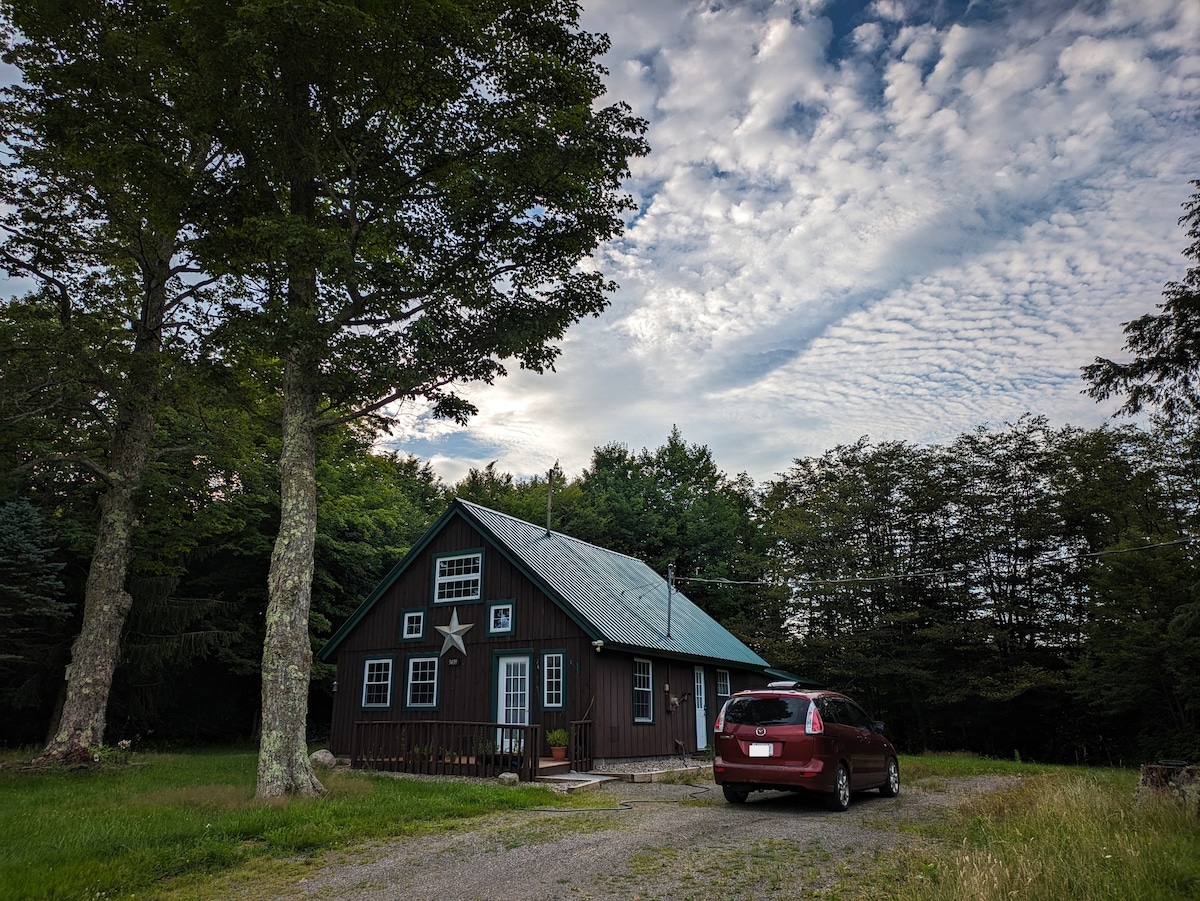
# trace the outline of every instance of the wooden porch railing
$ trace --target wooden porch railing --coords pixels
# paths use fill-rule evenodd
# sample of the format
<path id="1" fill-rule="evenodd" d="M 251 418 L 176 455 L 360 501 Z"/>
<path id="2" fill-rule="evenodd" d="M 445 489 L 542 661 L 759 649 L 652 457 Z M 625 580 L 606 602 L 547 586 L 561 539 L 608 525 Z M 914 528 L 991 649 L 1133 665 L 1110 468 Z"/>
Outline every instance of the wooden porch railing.
<path id="1" fill-rule="evenodd" d="M 352 735 L 351 766 L 364 769 L 442 775 L 460 775 L 487 778 L 506 772 L 516 772 L 522 781 L 532 781 L 537 775 L 542 737 L 540 725 L 510 726 L 493 723 L 440 721 L 356 721 Z M 572 770 L 586 773 L 594 764 L 593 725 L 589 719 L 569 723 L 568 759 Z"/>
<path id="2" fill-rule="evenodd" d="M 592 722 L 588 720 L 570 722 L 569 735 L 568 757 L 571 762 L 571 769 L 580 773 L 588 772 L 592 769 L 594 756 Z"/>
<path id="3" fill-rule="evenodd" d="M 505 772 L 515 772 L 521 781 L 534 781 L 537 776 L 542 739 L 541 725 L 516 726 L 474 722 L 436 721 L 356 721 L 352 735 L 351 766 L 364 769 L 437 775 L 493 777 Z"/>

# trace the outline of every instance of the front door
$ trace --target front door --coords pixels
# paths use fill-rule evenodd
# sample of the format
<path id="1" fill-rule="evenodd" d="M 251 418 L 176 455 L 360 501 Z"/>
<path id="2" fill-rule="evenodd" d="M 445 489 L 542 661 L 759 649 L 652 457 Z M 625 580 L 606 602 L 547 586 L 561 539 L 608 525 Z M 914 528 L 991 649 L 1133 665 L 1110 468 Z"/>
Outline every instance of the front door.
<path id="1" fill-rule="evenodd" d="M 520 752 L 524 732 L 503 728 L 503 726 L 529 725 L 530 703 L 530 658 L 526 656 L 505 656 L 499 658 L 497 678 L 497 722 L 502 725 L 498 732 L 498 744 L 502 752 Z"/>
<path id="2" fill-rule="evenodd" d="M 709 727 L 707 715 L 706 688 L 705 672 L 703 667 L 697 666 L 694 670 L 695 689 L 694 694 L 696 717 L 696 750 L 705 750 L 708 746 Z"/>

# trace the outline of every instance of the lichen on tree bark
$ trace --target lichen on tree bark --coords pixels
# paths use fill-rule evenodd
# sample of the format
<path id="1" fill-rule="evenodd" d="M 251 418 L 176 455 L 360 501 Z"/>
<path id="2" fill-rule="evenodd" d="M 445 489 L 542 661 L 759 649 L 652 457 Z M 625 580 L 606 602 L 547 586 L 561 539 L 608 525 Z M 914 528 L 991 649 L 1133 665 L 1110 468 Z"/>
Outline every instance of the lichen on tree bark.
<path id="1" fill-rule="evenodd" d="M 262 729 L 258 767 L 257 796 L 318 795 L 325 791 L 313 770 L 307 754 L 307 702 L 312 656 L 308 625 L 314 560 L 317 509 L 315 424 L 317 395 L 313 368 L 304 354 L 297 350 L 285 362 L 284 387 L 283 439 L 281 454 L 281 523 L 271 560 L 262 670 Z"/>

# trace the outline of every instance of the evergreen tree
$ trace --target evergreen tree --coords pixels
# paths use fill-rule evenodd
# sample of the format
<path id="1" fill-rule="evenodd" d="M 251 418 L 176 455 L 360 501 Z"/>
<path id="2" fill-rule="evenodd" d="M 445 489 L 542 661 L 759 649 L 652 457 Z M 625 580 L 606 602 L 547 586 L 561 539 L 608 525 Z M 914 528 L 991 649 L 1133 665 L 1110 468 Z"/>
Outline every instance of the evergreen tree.
<path id="1" fill-rule="evenodd" d="M 27 500 L 0 503 L 0 675 L 0 682 L 8 691 L 23 695 L 21 672 L 29 663 L 37 661 L 45 654 L 49 629 L 69 615 L 72 607 L 63 597 L 62 562 L 58 561 L 50 529 L 41 513 Z"/>

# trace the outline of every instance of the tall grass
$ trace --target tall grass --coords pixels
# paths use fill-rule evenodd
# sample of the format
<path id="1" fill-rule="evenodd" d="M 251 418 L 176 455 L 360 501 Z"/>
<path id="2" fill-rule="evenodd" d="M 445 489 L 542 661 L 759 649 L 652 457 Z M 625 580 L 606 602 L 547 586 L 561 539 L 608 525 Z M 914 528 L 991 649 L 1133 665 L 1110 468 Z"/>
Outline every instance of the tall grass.
<path id="1" fill-rule="evenodd" d="M 889 895 L 901 901 L 1011 901 L 1066 901 L 1070 899 L 1105 899 L 1109 901 L 1177 901 L 1200 898 L 1200 817 L 1167 798 L 1134 802 L 1134 773 L 1106 770 L 1087 772 L 1055 768 L 1054 772 L 1023 776 L 1013 787 L 988 794 L 949 814 L 944 821 L 924 826 L 925 834 L 942 842 L 902 852 L 897 869 L 889 875 Z"/>
<path id="2" fill-rule="evenodd" d="M 0 898 L 9 901 L 128 897 L 163 879 L 188 874 L 211 873 L 242 865 L 256 857 L 304 855 L 356 842 L 445 828 L 456 820 L 493 811 L 563 803 L 541 787 L 504 788 L 491 783 L 395 780 L 339 771 L 322 776 L 330 795 L 324 799 L 266 803 L 253 799 L 256 760 L 254 752 L 220 752 L 139 756 L 134 764 L 84 772 L 0 770 Z"/>

